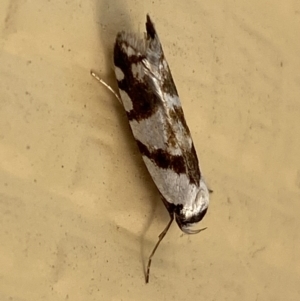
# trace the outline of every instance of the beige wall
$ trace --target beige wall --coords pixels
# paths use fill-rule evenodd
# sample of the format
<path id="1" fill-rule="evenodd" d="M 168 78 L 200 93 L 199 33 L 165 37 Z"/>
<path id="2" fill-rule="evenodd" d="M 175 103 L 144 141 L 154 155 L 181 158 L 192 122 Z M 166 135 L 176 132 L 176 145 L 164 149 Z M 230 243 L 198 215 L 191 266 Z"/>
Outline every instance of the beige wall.
<path id="1" fill-rule="evenodd" d="M 1 2 L 0 17 L 0 295 L 0 300 L 150 300 L 243 300 L 300 300 L 300 218 L 300 138 L 300 75 L 300 6 L 298 1 L 147 1 L 6 1 Z M 144 31 L 145 14 L 149 12 L 155 23 L 177 86 L 207 182 L 214 191 L 208 213 L 202 223 L 207 230 L 196 236 L 183 236 L 175 223 L 155 255 L 149 285 L 144 284 L 142 258 L 146 259 L 168 219 L 168 214 L 159 199 L 140 157 L 122 108 L 110 93 L 90 76 L 90 68 L 96 70 L 111 86 L 116 87 L 112 71 L 111 52 L 116 33 L 121 30 Z"/>

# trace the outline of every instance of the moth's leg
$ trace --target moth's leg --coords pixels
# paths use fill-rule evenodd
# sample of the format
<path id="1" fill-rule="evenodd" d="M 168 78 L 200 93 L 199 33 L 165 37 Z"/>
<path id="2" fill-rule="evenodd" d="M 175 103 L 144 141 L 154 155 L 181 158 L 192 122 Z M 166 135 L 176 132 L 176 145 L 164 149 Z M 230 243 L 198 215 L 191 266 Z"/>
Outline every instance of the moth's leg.
<path id="1" fill-rule="evenodd" d="M 159 239 L 150 255 L 148 261 L 146 276 L 146 283 L 150 282 L 149 281 L 150 269 L 152 258 L 154 256 L 155 252 L 163 238 L 164 238 L 170 227 L 174 219 L 174 215 L 172 214 L 170 214 L 170 220 L 165 229 L 163 230 L 159 236 Z"/>
<path id="2" fill-rule="evenodd" d="M 113 93 L 120 103 L 122 106 L 122 102 L 118 94 L 113 90 L 111 86 L 110 86 L 95 73 L 95 72 L 92 71 L 90 72 L 92 76 L 108 89 L 109 91 Z"/>

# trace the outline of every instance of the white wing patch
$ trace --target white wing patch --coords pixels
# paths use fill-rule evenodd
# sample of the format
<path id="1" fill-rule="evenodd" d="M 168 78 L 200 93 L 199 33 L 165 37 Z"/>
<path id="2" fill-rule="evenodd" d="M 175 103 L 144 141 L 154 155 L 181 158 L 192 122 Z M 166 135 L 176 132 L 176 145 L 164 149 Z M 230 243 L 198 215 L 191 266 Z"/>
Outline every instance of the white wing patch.
<path id="1" fill-rule="evenodd" d="M 166 151 L 172 155 L 182 155 L 182 150 L 177 146 L 179 145 L 171 146 L 168 142 L 168 127 L 164 125 L 165 116 L 164 111 L 159 109 L 159 110 L 149 117 L 138 121 L 136 120 L 130 120 L 130 125 L 132 129 L 133 134 L 136 140 L 138 140 L 144 144 L 149 150 L 161 149 Z"/>
<path id="2" fill-rule="evenodd" d="M 132 100 L 130 98 L 126 92 L 120 89 L 119 90 L 120 94 L 123 105 L 126 112 L 130 112 L 133 108 Z"/>
<path id="3" fill-rule="evenodd" d="M 151 175 L 156 175 L 153 177 L 154 181 L 160 192 L 169 203 L 177 205 L 184 204 L 184 207 L 192 209 L 192 205 L 196 198 L 199 188 L 195 185 L 190 183 L 190 181 L 186 174 L 179 174 L 175 173 L 172 169 L 163 169 L 158 167 L 147 157 L 143 155 L 143 159 Z M 172 183 L 172 185 L 169 184 Z"/>
<path id="4" fill-rule="evenodd" d="M 115 72 L 117 80 L 119 81 L 123 80 L 125 76 L 122 70 L 119 68 L 115 66 Z"/>

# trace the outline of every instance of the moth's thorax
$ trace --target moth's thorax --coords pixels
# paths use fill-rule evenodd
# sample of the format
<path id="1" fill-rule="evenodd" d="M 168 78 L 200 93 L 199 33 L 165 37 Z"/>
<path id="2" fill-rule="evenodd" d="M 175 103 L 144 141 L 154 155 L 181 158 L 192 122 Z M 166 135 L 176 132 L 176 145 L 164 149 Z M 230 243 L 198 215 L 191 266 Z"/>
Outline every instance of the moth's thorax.
<path id="1" fill-rule="evenodd" d="M 209 192 L 207 187 L 203 179 L 200 179 L 200 183 L 198 192 L 195 199 L 190 202 L 186 202 L 186 205 L 183 205 L 176 214 L 176 219 L 177 223 L 183 232 L 189 234 L 194 234 L 199 232 L 199 230 L 190 229 L 195 226 L 202 220 L 206 213 L 208 208 L 209 202 Z"/>

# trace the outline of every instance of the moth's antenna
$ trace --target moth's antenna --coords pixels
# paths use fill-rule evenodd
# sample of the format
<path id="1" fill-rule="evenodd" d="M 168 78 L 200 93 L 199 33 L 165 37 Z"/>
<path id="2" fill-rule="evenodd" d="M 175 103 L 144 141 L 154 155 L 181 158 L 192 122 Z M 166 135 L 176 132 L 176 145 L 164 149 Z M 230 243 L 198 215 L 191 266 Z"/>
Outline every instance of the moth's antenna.
<path id="1" fill-rule="evenodd" d="M 169 222 L 166 227 L 159 236 L 159 239 L 150 255 L 148 261 L 146 276 L 146 283 L 150 282 L 149 281 L 150 272 L 150 268 L 152 260 L 152 258 L 154 255 L 156 250 L 168 231 L 174 219 L 174 215 L 172 214 Z"/>
<path id="2" fill-rule="evenodd" d="M 95 73 L 96 72 L 90 71 L 90 74 L 103 85 L 111 92 L 112 92 L 121 104 L 122 104 L 122 102 L 118 94 L 113 90 L 111 86 L 110 86 Z"/>

